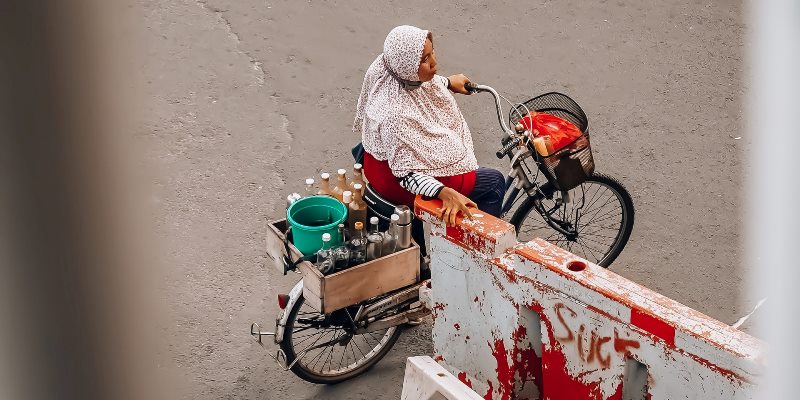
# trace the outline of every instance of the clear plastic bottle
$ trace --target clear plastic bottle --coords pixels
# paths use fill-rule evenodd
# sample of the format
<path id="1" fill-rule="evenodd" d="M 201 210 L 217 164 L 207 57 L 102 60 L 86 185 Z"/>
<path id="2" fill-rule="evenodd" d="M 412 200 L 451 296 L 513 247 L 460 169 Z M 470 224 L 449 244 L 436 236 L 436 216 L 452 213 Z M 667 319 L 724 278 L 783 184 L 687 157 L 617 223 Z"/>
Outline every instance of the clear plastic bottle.
<path id="1" fill-rule="evenodd" d="M 316 252 L 317 257 L 315 265 L 322 274 L 325 275 L 329 273 L 333 270 L 334 266 L 334 262 L 333 255 L 331 249 L 331 235 L 328 233 L 324 233 L 322 236 L 322 248 Z"/>
<path id="2" fill-rule="evenodd" d="M 400 218 L 398 214 L 391 214 L 391 221 L 389 227 L 387 231 L 383 233 L 384 237 L 382 247 L 382 256 L 388 255 L 393 253 L 397 250 L 398 230 L 399 230 L 398 225 L 399 218 Z"/>
<path id="3" fill-rule="evenodd" d="M 363 167 L 361 163 L 356 163 L 353 167 L 353 178 L 350 184 L 354 192 L 356 191 L 355 187 L 356 183 L 361 185 L 360 194 L 363 195 L 363 191 L 366 184 L 363 177 Z"/>
<path id="4" fill-rule="evenodd" d="M 319 195 L 324 195 L 333 196 L 333 193 L 330 187 L 330 174 L 326 173 L 322 173 L 321 175 L 321 179 L 318 192 L 316 193 Z"/>
<path id="5" fill-rule="evenodd" d="M 354 228 L 354 233 L 350 242 L 350 265 L 352 266 L 364 263 L 366 260 L 366 250 L 368 241 L 364 233 L 364 224 L 361 222 L 356 222 Z"/>
<path id="6" fill-rule="evenodd" d="M 345 224 L 339 224 L 338 227 L 341 240 L 340 244 L 334 247 L 333 250 L 334 266 L 335 270 L 342 270 L 347 268 L 350 261 L 351 253 L 347 236 Z"/>
<path id="7" fill-rule="evenodd" d="M 339 169 L 337 172 L 337 182 L 335 186 L 332 190 L 332 195 L 340 201 L 343 201 L 343 195 L 344 191 L 349 190 L 349 187 L 347 182 L 346 173 L 346 169 Z"/>
<path id="8" fill-rule="evenodd" d="M 305 190 L 304 197 L 308 197 L 312 196 L 316 194 L 314 190 L 314 184 L 315 182 L 313 178 L 307 178 L 305 181 Z"/>
<path id="9" fill-rule="evenodd" d="M 360 221 L 362 225 L 366 224 L 367 208 L 367 204 L 363 199 L 361 193 L 362 188 L 360 184 L 356 184 L 354 188 L 353 197 L 348 206 L 348 228 L 352 236 L 355 230 L 355 224 Z"/>
<path id="10" fill-rule="evenodd" d="M 379 221 L 377 217 L 371 217 L 370 220 L 370 231 L 367 237 L 367 262 L 382 257 L 382 244 L 384 238 L 383 234 L 379 231 Z"/>

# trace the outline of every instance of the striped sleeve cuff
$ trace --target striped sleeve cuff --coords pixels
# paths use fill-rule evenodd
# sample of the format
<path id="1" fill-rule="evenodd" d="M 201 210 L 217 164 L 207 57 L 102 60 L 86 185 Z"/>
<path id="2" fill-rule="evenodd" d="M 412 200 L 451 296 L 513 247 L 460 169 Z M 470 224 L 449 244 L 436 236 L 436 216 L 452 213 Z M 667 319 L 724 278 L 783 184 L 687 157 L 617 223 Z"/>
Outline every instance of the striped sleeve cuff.
<path id="1" fill-rule="evenodd" d="M 412 172 L 401 178 L 399 182 L 402 187 L 414 194 L 418 194 L 432 198 L 436 198 L 444 187 L 444 185 L 435 178 L 431 176 L 416 172 Z"/>

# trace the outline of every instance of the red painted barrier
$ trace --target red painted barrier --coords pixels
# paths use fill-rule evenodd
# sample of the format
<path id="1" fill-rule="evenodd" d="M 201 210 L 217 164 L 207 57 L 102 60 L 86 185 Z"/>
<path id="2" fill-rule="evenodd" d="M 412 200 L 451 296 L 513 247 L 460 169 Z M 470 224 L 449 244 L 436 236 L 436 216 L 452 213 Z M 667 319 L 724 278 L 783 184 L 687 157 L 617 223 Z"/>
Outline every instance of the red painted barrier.
<path id="1" fill-rule="evenodd" d="M 751 399 L 763 367 L 760 357 L 763 344 L 759 340 L 539 239 L 526 243 L 517 243 L 511 224 L 478 212 L 476 219 L 460 221 L 455 227 L 445 227 L 436 217 L 439 201 L 428 202 L 417 199 L 415 214 L 431 224 L 432 289 L 429 296 L 435 319 L 433 334 L 436 359 L 486 399 Z"/>

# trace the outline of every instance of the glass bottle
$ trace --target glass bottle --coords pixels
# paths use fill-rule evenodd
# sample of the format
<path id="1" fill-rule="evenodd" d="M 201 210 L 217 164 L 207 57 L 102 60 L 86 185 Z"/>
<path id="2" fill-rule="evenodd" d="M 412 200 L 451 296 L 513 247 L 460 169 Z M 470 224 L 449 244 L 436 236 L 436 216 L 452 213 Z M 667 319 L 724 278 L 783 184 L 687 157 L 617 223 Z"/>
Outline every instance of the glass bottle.
<path id="1" fill-rule="evenodd" d="M 353 235 L 355 228 L 355 224 L 361 221 L 362 225 L 366 224 L 367 210 L 367 205 L 362 196 L 362 188 L 361 184 L 355 184 L 352 201 L 348 204 L 348 228 Z"/>
<path id="2" fill-rule="evenodd" d="M 319 195 L 324 195 L 333 196 L 332 189 L 331 191 L 330 184 L 330 174 L 326 173 L 322 173 L 321 175 L 321 179 L 318 192 L 316 193 Z"/>
<path id="3" fill-rule="evenodd" d="M 334 266 L 335 270 L 342 270 L 347 268 L 350 260 L 350 250 L 348 241 L 346 239 L 347 234 L 345 224 L 339 224 L 338 227 L 341 240 L 340 244 L 333 248 Z"/>
<path id="4" fill-rule="evenodd" d="M 366 260 L 366 256 L 367 240 L 364 233 L 364 224 L 361 222 L 356 222 L 354 226 L 354 232 L 352 236 L 352 240 L 350 242 L 351 254 L 350 265 L 356 265 L 364 263 Z"/>
<path id="5" fill-rule="evenodd" d="M 363 176 L 363 169 L 362 164 L 356 163 L 353 167 L 353 179 L 350 184 L 354 192 L 357 191 L 355 187 L 356 183 L 361 185 L 360 193 L 363 197 L 363 191 L 365 186 L 365 182 Z"/>
<path id="6" fill-rule="evenodd" d="M 379 221 L 377 217 L 371 217 L 370 220 L 370 231 L 367 237 L 368 244 L 367 245 L 367 261 L 371 261 L 378 258 L 382 257 L 382 243 L 384 238 L 383 234 L 379 231 Z"/>
<path id="7" fill-rule="evenodd" d="M 300 194 L 296 193 L 293 193 L 287 196 L 287 209 L 295 202 L 301 198 L 302 198 Z"/>
<path id="8" fill-rule="evenodd" d="M 391 254 L 396 251 L 398 230 L 398 222 L 400 218 L 398 214 L 392 214 L 390 218 L 391 222 L 387 231 L 383 233 L 384 236 L 382 248 L 382 254 L 383 256 Z"/>
<path id="9" fill-rule="evenodd" d="M 340 201 L 343 201 L 343 191 L 349 190 L 347 182 L 346 173 L 346 169 L 339 169 L 337 172 L 337 182 L 335 186 L 332 190 L 332 195 Z"/>
<path id="10" fill-rule="evenodd" d="M 331 247 L 331 235 L 328 233 L 324 233 L 322 236 L 322 248 L 316 252 L 317 259 L 315 264 L 319 271 L 324 275 L 328 274 L 333 270 L 334 266 L 334 260 L 332 256 Z"/>
<path id="11" fill-rule="evenodd" d="M 309 197 L 315 195 L 314 188 L 314 184 L 315 182 L 313 178 L 307 178 L 305 181 L 305 186 L 306 186 L 304 195 L 305 197 Z"/>
<path id="12" fill-rule="evenodd" d="M 343 199 L 342 201 L 347 208 L 349 209 L 349 205 L 352 201 L 353 195 L 352 197 L 352 192 L 348 190 L 347 190 L 343 192 Z"/>

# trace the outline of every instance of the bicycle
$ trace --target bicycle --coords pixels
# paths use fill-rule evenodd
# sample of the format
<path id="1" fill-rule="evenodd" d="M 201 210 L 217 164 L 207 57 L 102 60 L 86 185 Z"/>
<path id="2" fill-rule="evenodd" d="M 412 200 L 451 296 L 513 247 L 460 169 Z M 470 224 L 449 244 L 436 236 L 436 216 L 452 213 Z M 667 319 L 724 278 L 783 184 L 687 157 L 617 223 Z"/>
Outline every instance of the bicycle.
<path id="1" fill-rule="evenodd" d="M 474 93 L 487 92 L 493 95 L 499 123 L 503 131 L 502 149 L 495 153 L 498 158 L 509 158 L 512 168 L 506 180 L 506 195 L 501 209 L 504 217 L 519 199 L 525 199 L 510 218 L 519 238 L 527 242 L 539 231 L 547 234 L 538 236 L 606 268 L 616 259 L 629 239 L 634 221 L 634 209 L 631 197 L 622 184 L 612 177 L 595 173 L 588 141 L 588 121 L 584 112 L 571 98 L 559 93 L 546 93 L 512 107 L 507 124 L 503 116 L 501 97 L 492 87 L 468 83 L 467 89 Z M 420 298 L 430 286 L 426 280 L 327 314 L 321 313 L 304 302 L 302 280 L 286 295 L 279 295 L 280 314 L 276 321 L 276 332 L 262 332 L 257 324 L 251 325 L 251 332 L 261 344 L 261 336 L 274 336 L 274 341 L 280 348 L 273 358 L 287 370 L 312 383 L 333 384 L 348 380 L 365 372 L 383 358 L 397 341 L 405 324 L 431 312 Z M 575 124 L 583 134 L 569 145 L 544 158 L 536 152 L 528 134 L 520 129 L 511 130 L 526 114 L 531 111 L 551 113 Z M 283 256 L 284 272 L 292 267 L 292 260 Z M 381 198 L 378 194 L 367 188 L 371 196 Z M 528 163 L 535 164 L 535 172 Z"/>

